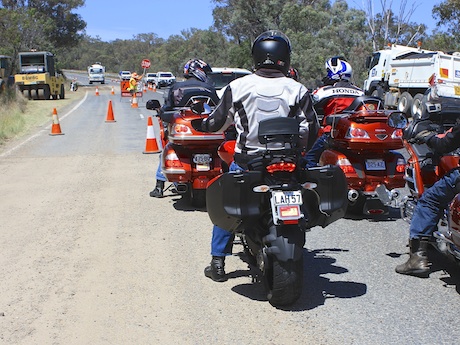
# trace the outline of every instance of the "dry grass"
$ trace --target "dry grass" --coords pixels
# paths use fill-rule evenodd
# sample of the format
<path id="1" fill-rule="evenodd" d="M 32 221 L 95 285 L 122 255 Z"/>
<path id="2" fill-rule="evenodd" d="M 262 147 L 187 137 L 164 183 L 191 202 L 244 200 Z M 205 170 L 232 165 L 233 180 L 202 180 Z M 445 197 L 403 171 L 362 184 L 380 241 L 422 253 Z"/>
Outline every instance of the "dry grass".
<path id="1" fill-rule="evenodd" d="M 51 122 L 53 109 L 56 108 L 59 114 L 62 109 L 83 97 L 85 92 L 84 88 L 79 88 L 77 92 L 72 92 L 67 89 L 65 99 L 61 100 L 28 100 L 19 92 L 12 90 L 7 91 L 0 95 L 0 145 L 4 145 L 7 142 L 13 139 L 19 138 L 29 133 L 38 127 L 42 126 L 48 122 Z"/>

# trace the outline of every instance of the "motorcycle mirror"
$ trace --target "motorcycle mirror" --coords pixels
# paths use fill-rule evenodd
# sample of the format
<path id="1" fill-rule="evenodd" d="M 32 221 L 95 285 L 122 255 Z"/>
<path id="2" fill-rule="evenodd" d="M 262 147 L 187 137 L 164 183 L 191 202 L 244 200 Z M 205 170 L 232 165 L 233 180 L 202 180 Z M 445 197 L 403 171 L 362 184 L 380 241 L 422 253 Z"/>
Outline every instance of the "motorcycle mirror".
<path id="1" fill-rule="evenodd" d="M 157 100 L 151 99 L 146 102 L 146 109 L 153 110 L 159 109 L 161 106 L 159 101 Z"/>
<path id="2" fill-rule="evenodd" d="M 393 128 L 402 129 L 406 128 L 408 123 L 406 116 L 401 112 L 392 112 L 388 117 L 388 125 Z"/>

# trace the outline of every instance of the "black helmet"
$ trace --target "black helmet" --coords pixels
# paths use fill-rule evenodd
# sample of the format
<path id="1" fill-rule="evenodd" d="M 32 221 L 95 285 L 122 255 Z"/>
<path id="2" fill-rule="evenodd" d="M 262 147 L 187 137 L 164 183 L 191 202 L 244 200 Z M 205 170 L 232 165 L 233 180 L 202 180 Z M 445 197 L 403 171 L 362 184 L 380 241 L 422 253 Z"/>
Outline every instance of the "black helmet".
<path id="1" fill-rule="evenodd" d="M 271 68 L 280 70 L 286 75 L 288 71 L 290 64 L 291 45 L 287 36 L 282 32 L 275 30 L 267 31 L 259 35 L 254 42 L 252 49 L 252 54 L 256 70 L 257 69 L 262 68 Z"/>
<path id="2" fill-rule="evenodd" d="M 185 78 L 189 78 L 193 75 L 194 76 L 198 79 L 204 82 L 208 81 L 207 80 L 207 73 L 213 72 L 211 68 L 207 63 L 202 60 L 198 59 L 190 59 L 184 66 L 184 76 Z"/>

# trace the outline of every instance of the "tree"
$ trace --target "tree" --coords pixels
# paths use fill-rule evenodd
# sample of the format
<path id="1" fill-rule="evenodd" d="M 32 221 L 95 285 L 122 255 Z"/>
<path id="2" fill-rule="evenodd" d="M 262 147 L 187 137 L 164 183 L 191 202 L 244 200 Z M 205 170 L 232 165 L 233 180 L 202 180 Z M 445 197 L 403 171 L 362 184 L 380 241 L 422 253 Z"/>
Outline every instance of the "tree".
<path id="1" fill-rule="evenodd" d="M 443 25 L 447 28 L 447 32 L 454 37 L 457 42 L 460 37 L 460 0 L 447 0 L 433 7 L 433 16 L 437 21 L 437 26 L 439 27 Z"/>
<path id="2" fill-rule="evenodd" d="M 415 42 L 424 36 L 426 29 L 426 25 L 411 23 L 410 19 L 416 8 L 415 1 L 407 8 L 408 4 L 408 0 L 401 0 L 397 15 L 393 12 L 393 0 L 379 0 L 380 4 L 380 11 L 378 11 L 374 5 L 374 0 L 363 0 L 364 10 L 366 14 L 368 27 L 370 32 L 370 37 L 374 51 L 381 49 L 389 43 L 396 43 L 408 45 Z"/>
<path id="3" fill-rule="evenodd" d="M 2 0 L 0 7 L 2 11 L 2 24 L 9 27 L 11 35 L 7 40 L 16 42 L 15 46 L 19 45 L 19 50 L 29 49 L 33 47 L 43 49 L 43 42 L 47 42 L 56 48 L 63 47 L 71 47 L 78 43 L 81 36 L 81 32 L 85 29 L 86 24 L 78 14 L 72 13 L 72 10 L 84 5 L 84 0 Z M 25 38 L 22 42 L 14 37 L 16 34 L 19 39 Z M 23 17 L 19 19 L 15 17 L 16 14 Z M 8 23 L 5 22 L 10 19 L 14 19 Z M 15 47 L 10 49 L 14 51 Z M 16 25 L 15 29 L 12 27 Z"/>

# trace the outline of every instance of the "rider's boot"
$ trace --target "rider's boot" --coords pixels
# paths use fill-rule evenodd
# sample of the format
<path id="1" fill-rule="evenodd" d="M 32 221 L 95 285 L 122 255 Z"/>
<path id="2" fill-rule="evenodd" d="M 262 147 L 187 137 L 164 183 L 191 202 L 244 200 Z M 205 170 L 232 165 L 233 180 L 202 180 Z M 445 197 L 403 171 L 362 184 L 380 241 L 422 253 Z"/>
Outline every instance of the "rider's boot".
<path id="1" fill-rule="evenodd" d="M 150 192 L 150 196 L 152 197 L 161 198 L 163 197 L 163 192 L 165 183 L 166 182 L 157 180 L 155 188 Z"/>
<path id="2" fill-rule="evenodd" d="M 414 239 L 409 240 L 410 252 L 410 256 L 408 260 L 403 264 L 396 266 L 395 270 L 397 273 L 425 278 L 429 276 L 430 269 L 427 257 L 427 253 L 428 239 Z"/>
<path id="3" fill-rule="evenodd" d="M 225 262 L 225 257 L 213 256 L 210 265 L 205 268 L 204 272 L 206 277 L 208 277 L 217 282 L 223 282 L 227 280 L 227 278 L 224 270 Z"/>

